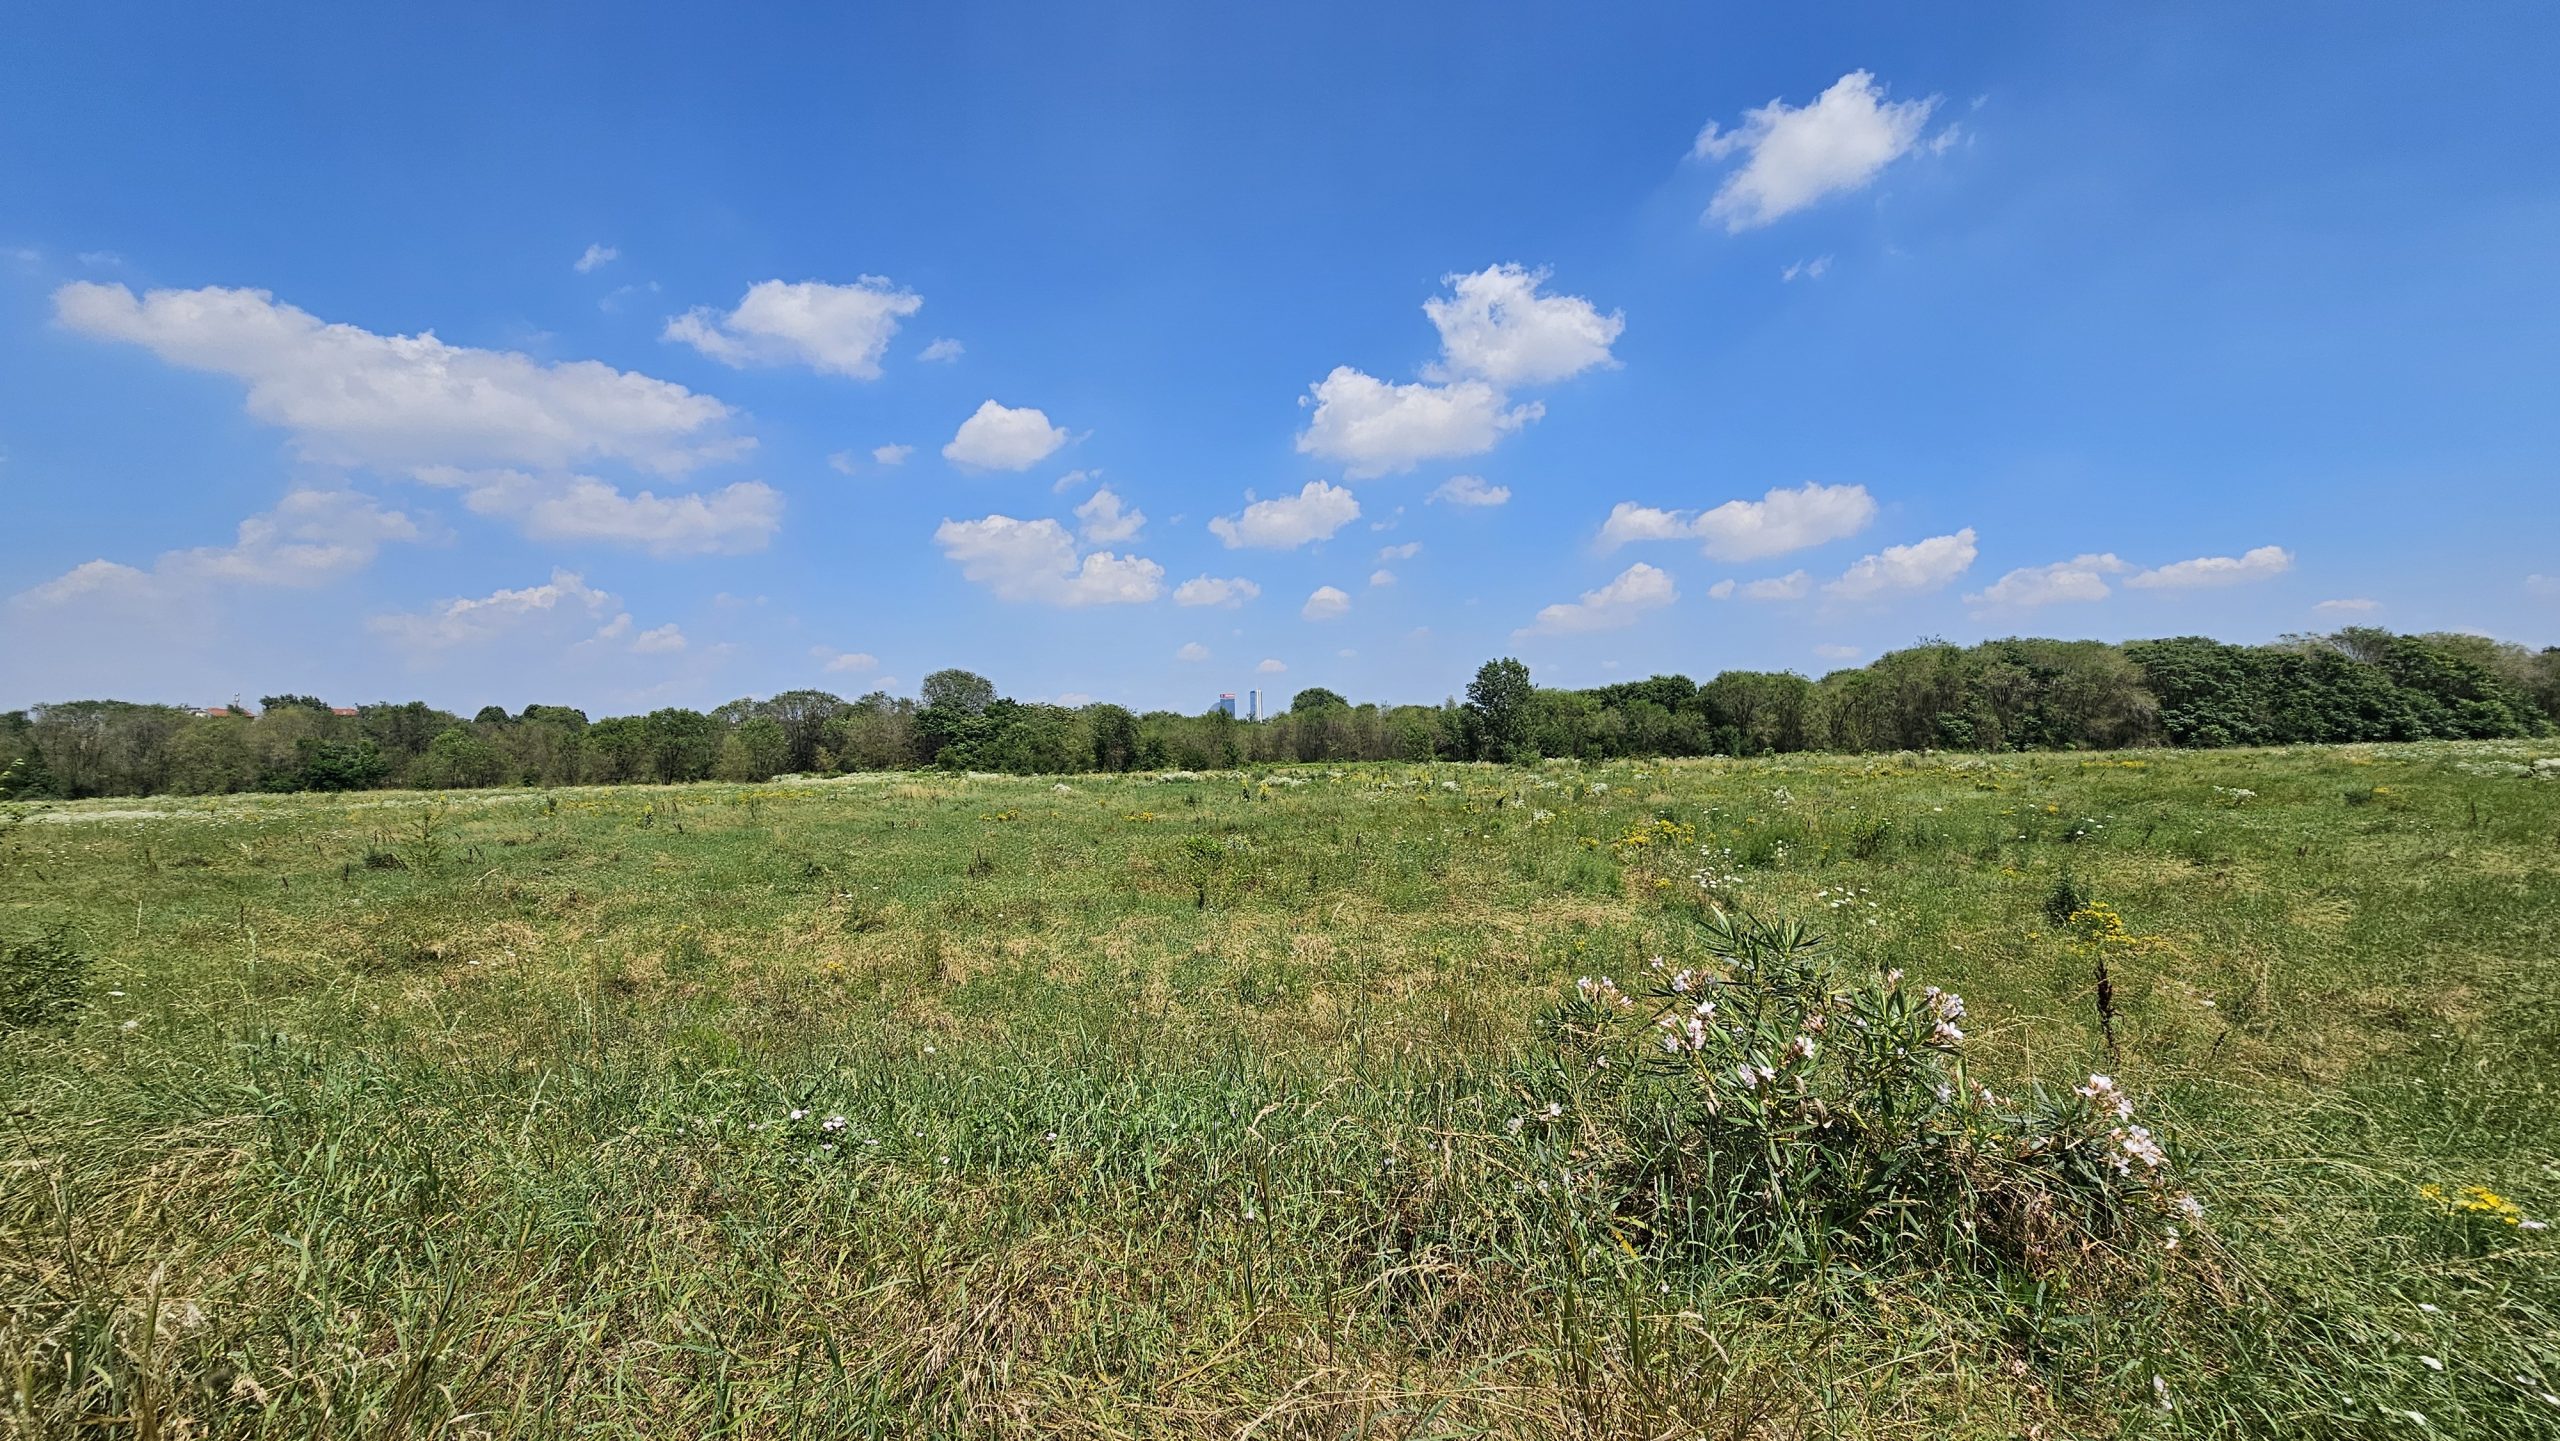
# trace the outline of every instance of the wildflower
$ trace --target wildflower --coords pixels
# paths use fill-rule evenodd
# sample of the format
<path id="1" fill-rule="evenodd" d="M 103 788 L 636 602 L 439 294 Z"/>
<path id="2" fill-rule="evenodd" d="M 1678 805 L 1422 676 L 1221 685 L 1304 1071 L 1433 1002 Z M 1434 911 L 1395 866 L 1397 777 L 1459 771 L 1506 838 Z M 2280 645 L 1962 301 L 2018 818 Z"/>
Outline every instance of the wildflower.
<path id="1" fill-rule="evenodd" d="M 1939 1044 L 1952 1046 L 1961 1042 L 1965 1036 L 1962 1030 L 1949 1021 L 1939 1020 L 1932 1027 L 1932 1039 Z"/>
<path id="2" fill-rule="evenodd" d="M 805 1119 L 808 1113 L 805 1109 L 795 1108 L 789 1112 L 787 1119 L 792 1122 L 797 1122 Z"/>
<path id="3" fill-rule="evenodd" d="M 2419 1195 L 2441 1207 L 2448 1214 L 2474 1217 L 2521 1229 L 2544 1229 L 2543 1223 L 2527 1223 L 2516 1203 L 2486 1187 L 2475 1185 L 2463 1187 L 2448 1200 L 2441 1186 L 2430 1184 L 2419 1187 Z"/>
<path id="4" fill-rule="evenodd" d="M 2156 1374 L 2150 1378 L 2157 1406 L 2161 1411 L 2166 1412 L 2173 1410 L 2173 1404 L 2168 1386 L 2162 1377 Z"/>
<path id="5" fill-rule="evenodd" d="M 2200 1222 L 2204 1213 L 2204 1208 L 2201 1202 L 2190 1193 L 2181 1192 L 2173 1201 L 2172 1205 L 2192 1222 Z"/>
<path id="6" fill-rule="evenodd" d="M 1557 1119 L 1562 1116 L 1564 1109 L 1560 1102 L 1550 1102 L 1545 1110 L 1545 1114 L 1548 1119 Z"/>
<path id="7" fill-rule="evenodd" d="M 1514 1116 L 1505 1123 L 1505 1128 L 1508 1133 L 1517 1136 L 1521 1131 L 1525 1121 L 1524 1117 Z"/>
<path id="8" fill-rule="evenodd" d="M 1611 978 L 1604 976 L 1594 978 L 1585 976 L 1577 980 L 1577 990 L 1584 1000 L 1597 1004 L 1615 1005 L 1622 1008 L 1632 1006 L 1632 1000 L 1624 994 Z"/>
<path id="9" fill-rule="evenodd" d="M 1799 1034 L 1790 1041 L 1785 1049 L 1784 1055 L 1789 1058 L 1810 1061 L 1815 1056 L 1816 1044 L 1810 1036 Z"/>
<path id="10" fill-rule="evenodd" d="M 822 1125 L 821 1129 L 828 1133 L 839 1133 L 847 1129 L 849 1125 L 848 1119 L 841 1115 L 831 1115 Z"/>
<path id="11" fill-rule="evenodd" d="M 2442 1360 L 2434 1356 L 2421 1354 L 2416 1359 L 2429 1370 L 2440 1372 L 2444 1370 L 2444 1364 Z"/>
<path id="12" fill-rule="evenodd" d="M 1884 977 L 1884 984 L 1888 989 L 1898 988 L 1904 977 L 1904 973 L 1899 967 L 1887 971 Z"/>
<path id="13" fill-rule="evenodd" d="M 2093 1072 L 2085 1084 L 2073 1088 L 2075 1094 L 2090 1102 L 2096 1110 L 2111 1111 L 2119 1120 L 2129 1120 L 2132 1113 L 2131 1100 L 2121 1092 L 2109 1076 Z"/>
<path id="14" fill-rule="evenodd" d="M 2146 1168 L 2155 1169 L 2166 1164 L 2167 1155 L 2145 1127 L 2134 1125 L 2122 1128 L 2114 1137 L 2124 1156 L 2142 1163 Z M 2129 1172 L 2129 1167 L 2119 1158 L 2117 1165 L 2120 1172 Z"/>
<path id="15" fill-rule="evenodd" d="M 141 1024 L 139 1018 L 124 1020 L 119 1027 L 120 1031 L 128 1033 L 136 1031 Z"/>

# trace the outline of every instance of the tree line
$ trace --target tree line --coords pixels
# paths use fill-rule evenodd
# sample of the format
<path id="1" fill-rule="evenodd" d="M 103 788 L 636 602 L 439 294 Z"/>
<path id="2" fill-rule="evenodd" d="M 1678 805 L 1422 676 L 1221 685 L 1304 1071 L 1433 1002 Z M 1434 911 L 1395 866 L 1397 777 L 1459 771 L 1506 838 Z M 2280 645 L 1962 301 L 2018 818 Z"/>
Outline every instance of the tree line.
<path id="1" fill-rule="evenodd" d="M 675 707 L 597 720 L 570 706 L 485 707 L 469 719 L 413 700 L 336 709 L 312 695 L 268 695 L 253 714 L 101 699 L 47 704 L 0 715 L 0 796 L 15 798 L 766 780 L 778 775 L 934 768 L 1026 774 L 1221 768 L 1274 762 L 1585 759 L 1826 751 L 2106 749 L 2543 736 L 2560 729 L 2560 647 L 2537 651 L 2476 636 L 2354 629 L 2254 646 L 2190 637 L 2120 643 L 2012 638 L 1963 647 L 1932 640 L 1817 679 L 1790 672 L 1727 671 L 1702 684 L 1675 674 L 1581 690 L 1538 687 L 1517 659 L 1486 662 L 1464 694 L 1435 706 L 1356 704 L 1321 686 L 1297 692 L 1286 712 L 1256 723 L 1221 713 L 1136 712 L 1107 702 L 1071 707 L 1004 698 L 986 678 L 959 669 L 934 672 L 915 698 L 797 690 L 702 711 Z"/>

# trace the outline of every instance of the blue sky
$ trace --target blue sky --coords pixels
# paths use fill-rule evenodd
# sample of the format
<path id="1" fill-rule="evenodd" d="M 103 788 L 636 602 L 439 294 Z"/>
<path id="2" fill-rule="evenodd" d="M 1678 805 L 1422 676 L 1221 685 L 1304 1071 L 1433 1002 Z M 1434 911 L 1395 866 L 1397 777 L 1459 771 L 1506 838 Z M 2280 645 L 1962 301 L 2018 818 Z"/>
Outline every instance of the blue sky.
<path id="1" fill-rule="evenodd" d="M 2211 634 L 2243 641 L 2354 622 L 2560 642 L 2560 169 L 2550 158 L 2560 26 L 2547 6 L 2338 7 L 2313 26 L 2260 7 L 1803 7 L 925 6 L 868 14 L 613 5 L 377 13 L 378 6 L 22 8 L 0 71 L 0 705 L 98 695 L 202 703 L 275 691 L 618 711 L 818 685 L 850 695 L 962 664 L 1018 696 L 1202 709 L 1223 689 L 1435 702 L 1500 653 L 1556 685 L 1751 666 L 1820 672 L 1926 636 Z"/>

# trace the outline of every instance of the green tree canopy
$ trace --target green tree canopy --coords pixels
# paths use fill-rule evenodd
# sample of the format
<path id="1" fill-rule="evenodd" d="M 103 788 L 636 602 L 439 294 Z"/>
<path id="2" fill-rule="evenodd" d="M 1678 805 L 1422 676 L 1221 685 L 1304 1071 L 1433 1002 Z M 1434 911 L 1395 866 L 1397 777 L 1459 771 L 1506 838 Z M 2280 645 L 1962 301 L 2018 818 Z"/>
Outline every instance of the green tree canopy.
<path id="1" fill-rule="evenodd" d="M 1475 758 L 1498 761 L 1532 758 L 1529 743 L 1532 701 L 1535 693 L 1526 664 L 1508 657 L 1484 663 L 1467 689 L 1466 710 L 1470 722 Z"/>

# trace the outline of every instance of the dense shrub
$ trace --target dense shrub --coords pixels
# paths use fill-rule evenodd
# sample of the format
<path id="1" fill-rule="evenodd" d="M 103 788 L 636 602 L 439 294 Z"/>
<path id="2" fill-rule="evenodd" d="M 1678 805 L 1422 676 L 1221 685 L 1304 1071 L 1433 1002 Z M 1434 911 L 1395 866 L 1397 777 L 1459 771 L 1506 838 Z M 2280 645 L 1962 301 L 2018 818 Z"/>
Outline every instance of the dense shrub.
<path id="1" fill-rule="evenodd" d="M 1695 956 L 1657 959 L 1633 988 L 1592 976 L 1546 1018 L 1547 1059 L 1524 1080 L 1558 1118 L 1577 1117 L 1584 1175 L 1659 1248 L 1771 1252 L 1811 1262 L 1841 1255 L 1957 1260 L 2041 1270 L 2138 1245 L 2174 1245 L 2202 1207 L 2176 1185 L 2169 1155 L 2110 1077 L 2095 1074 L 2063 1093 L 2001 1099 L 1967 1073 L 1962 999 L 1935 987 L 1912 987 L 1900 973 L 1844 977 L 1806 926 L 1714 911 L 1698 927 Z"/>

